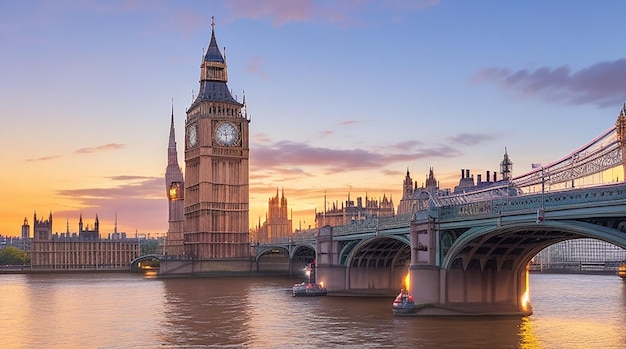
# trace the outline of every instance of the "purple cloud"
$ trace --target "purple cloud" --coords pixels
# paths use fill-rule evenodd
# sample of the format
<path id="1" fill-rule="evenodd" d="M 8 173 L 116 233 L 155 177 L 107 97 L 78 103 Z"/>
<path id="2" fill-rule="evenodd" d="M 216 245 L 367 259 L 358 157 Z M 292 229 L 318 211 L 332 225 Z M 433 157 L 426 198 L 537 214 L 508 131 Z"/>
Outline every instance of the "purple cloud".
<path id="1" fill-rule="evenodd" d="M 253 151 L 252 160 L 255 166 L 266 168 L 289 166 L 317 166 L 331 170 L 342 168 L 353 170 L 383 168 L 391 164 L 399 162 L 410 162 L 423 159 L 438 157 L 450 158 L 461 155 L 461 151 L 446 145 L 435 145 L 428 147 L 413 149 L 409 147 L 407 142 L 401 143 L 399 149 L 403 151 L 384 153 L 361 149 L 334 149 L 319 147 L 314 147 L 307 144 L 288 141 L 283 141 L 272 144 L 256 146 Z M 413 145 L 420 145 L 416 141 Z"/>
<path id="2" fill-rule="evenodd" d="M 133 181 L 129 183 L 123 183 L 111 188 L 90 188 L 57 190 L 56 195 L 74 200 L 79 203 L 80 209 L 69 210 L 54 212 L 55 216 L 76 217 L 83 211 L 83 217 L 98 214 L 101 221 L 108 221 L 101 231 L 101 235 L 113 230 L 112 222 L 116 213 L 118 214 L 118 224 L 130 233 L 130 227 L 143 231 L 164 232 L 167 228 L 167 204 L 164 177 L 117 176 L 108 178 L 118 181 Z"/>
<path id="3" fill-rule="evenodd" d="M 597 63 L 574 72 L 567 65 L 555 68 L 542 67 L 533 71 L 525 69 L 513 71 L 507 68 L 491 67 L 483 69 L 476 73 L 472 80 L 478 83 L 494 83 L 503 89 L 510 90 L 527 96 L 538 97 L 544 100 L 560 102 L 573 105 L 592 104 L 599 107 L 618 106 L 622 104 L 626 95 L 626 58 L 613 61 L 606 61 Z"/>

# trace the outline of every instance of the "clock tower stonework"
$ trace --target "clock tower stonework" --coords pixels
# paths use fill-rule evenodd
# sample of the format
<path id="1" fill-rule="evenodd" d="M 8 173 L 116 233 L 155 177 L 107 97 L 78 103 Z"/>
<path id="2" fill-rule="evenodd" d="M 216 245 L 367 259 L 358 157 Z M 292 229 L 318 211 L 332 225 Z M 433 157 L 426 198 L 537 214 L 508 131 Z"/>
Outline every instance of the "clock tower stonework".
<path id="1" fill-rule="evenodd" d="M 248 269 L 252 254 L 249 239 L 249 126 L 250 120 L 245 113 L 245 95 L 242 104 L 234 99 L 227 85 L 227 69 L 226 62 L 217 45 L 213 23 L 210 43 L 201 63 L 200 86 L 199 93 L 187 111 L 187 118 L 185 124 L 185 169 L 184 192 L 184 230 L 183 253 L 185 257 L 195 261 L 206 261 L 193 267 L 195 271 L 217 271 L 225 269 L 243 271 Z M 221 261 L 221 263 L 208 263 L 211 261 Z"/>

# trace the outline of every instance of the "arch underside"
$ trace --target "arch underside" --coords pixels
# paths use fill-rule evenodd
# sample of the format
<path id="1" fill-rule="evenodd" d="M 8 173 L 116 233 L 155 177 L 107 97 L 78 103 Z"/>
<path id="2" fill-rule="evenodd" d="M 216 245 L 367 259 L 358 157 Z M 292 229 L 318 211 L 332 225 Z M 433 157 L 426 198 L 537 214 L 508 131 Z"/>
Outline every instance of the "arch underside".
<path id="1" fill-rule="evenodd" d="M 411 254 L 410 243 L 401 239 L 389 237 L 376 237 L 362 242 L 353 249 L 348 259 L 348 288 L 352 291 L 366 290 L 369 292 L 384 293 L 395 292 L 403 286 L 403 280 L 407 273 L 411 258 Z"/>
<path id="2" fill-rule="evenodd" d="M 474 228 L 467 231 L 455 242 L 456 247 L 450 249 L 444 259 L 442 266 L 447 269 L 461 269 L 465 270 L 474 269 L 480 270 L 491 269 L 498 271 L 503 269 L 516 270 L 525 267 L 530 260 L 540 251 L 550 245 L 567 240 L 581 238 L 593 238 L 605 241 L 624 248 L 626 244 L 626 235 L 623 231 L 624 225 L 620 220 L 613 219 L 609 220 L 580 220 L 545 222 L 506 227 Z"/>
<path id="3" fill-rule="evenodd" d="M 389 268 L 401 265 L 406 265 L 407 261 L 410 261 L 410 246 L 406 242 L 390 238 L 377 238 L 369 241 L 357 247 L 350 261 L 350 268 Z"/>
<path id="4" fill-rule="evenodd" d="M 284 273 L 291 275 L 297 274 L 308 264 L 315 260 L 315 251 L 311 246 L 305 245 L 298 245 L 300 246 L 295 246 L 290 250 L 289 248 L 282 246 L 277 246 L 270 248 L 268 248 L 257 255 L 257 271 L 261 272 Z"/>

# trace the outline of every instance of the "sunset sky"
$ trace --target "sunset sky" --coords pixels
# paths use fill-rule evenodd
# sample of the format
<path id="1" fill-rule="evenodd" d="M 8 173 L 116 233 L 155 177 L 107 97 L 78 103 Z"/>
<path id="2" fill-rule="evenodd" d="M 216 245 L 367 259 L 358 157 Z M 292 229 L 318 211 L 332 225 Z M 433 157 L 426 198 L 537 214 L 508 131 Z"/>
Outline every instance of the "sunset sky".
<path id="1" fill-rule="evenodd" d="M 612 127 L 626 98 L 625 1 L 612 1 L 350 0 L 338 1 L 292 0 L 170 1 L 152 0 L 0 1 L 0 184 L 0 235 L 18 235 L 25 216 L 32 226 L 33 212 L 46 217 L 53 212 L 54 232 L 77 231 L 79 214 L 91 226 L 98 213 L 102 237 L 113 231 L 116 212 L 119 232 L 162 235 L 167 231 L 167 203 L 164 178 L 172 101 L 180 165 L 184 167 L 183 141 L 185 113 L 199 87 L 200 62 L 211 35 L 211 16 L 215 16 L 217 42 L 228 62 L 229 86 L 240 101 L 244 90 L 251 122 L 250 212 L 251 226 L 265 220 L 268 198 L 284 188 L 295 228 L 314 225 L 314 212 L 324 210 L 324 192 L 329 204 L 352 196 L 391 197 L 397 207 L 407 167 L 421 186 L 431 166 L 442 187 L 454 187 L 460 178 L 460 169 L 469 168 L 474 175 L 497 170 L 506 148 L 514 164 L 513 176 L 531 171 L 531 164 L 555 161 Z"/>

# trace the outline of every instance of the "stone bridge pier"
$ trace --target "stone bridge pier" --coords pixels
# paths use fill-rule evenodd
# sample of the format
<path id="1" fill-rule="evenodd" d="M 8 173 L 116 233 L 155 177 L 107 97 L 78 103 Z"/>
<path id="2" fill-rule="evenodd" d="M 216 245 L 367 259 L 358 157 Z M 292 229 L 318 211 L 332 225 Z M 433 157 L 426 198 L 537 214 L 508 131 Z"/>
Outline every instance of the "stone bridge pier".
<path id="1" fill-rule="evenodd" d="M 464 264 L 462 258 L 442 258 L 439 244 L 441 232 L 437 230 L 437 225 L 434 219 L 429 217 L 428 221 L 411 224 L 411 257 L 409 289 L 419 307 L 418 315 L 531 315 L 533 310 L 527 302 L 528 292 L 528 272 L 526 266 L 528 261 L 523 262 L 523 267 L 517 267 L 512 263 L 502 263 L 492 260 L 475 263 L 475 260 Z M 437 263 L 440 259 L 444 263 Z"/>

